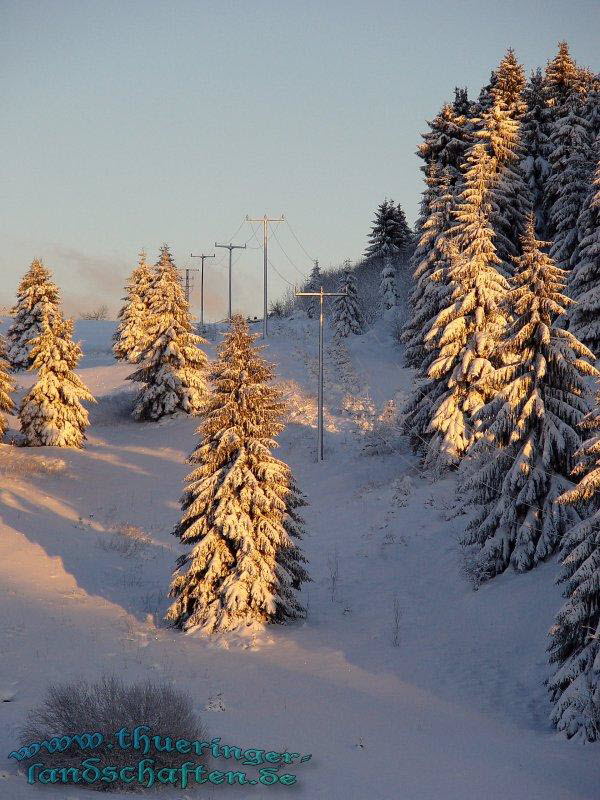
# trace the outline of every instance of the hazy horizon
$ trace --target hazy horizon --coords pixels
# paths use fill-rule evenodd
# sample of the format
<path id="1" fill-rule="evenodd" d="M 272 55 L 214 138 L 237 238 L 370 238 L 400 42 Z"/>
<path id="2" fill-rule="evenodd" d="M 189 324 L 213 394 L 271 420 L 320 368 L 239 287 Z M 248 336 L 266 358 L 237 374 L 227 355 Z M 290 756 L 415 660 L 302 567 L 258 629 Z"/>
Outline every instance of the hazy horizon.
<path id="1" fill-rule="evenodd" d="M 34 257 L 42 257 L 60 286 L 67 313 L 78 314 L 106 302 L 112 315 L 118 310 L 124 282 L 143 246 L 154 263 L 161 242 L 168 241 L 179 268 L 199 266 L 188 254 L 217 252 L 219 265 L 206 261 L 206 319 L 222 317 L 226 307 L 227 251 L 213 249 L 239 229 L 234 242 L 254 249 L 235 253 L 234 307 L 253 315 L 262 310 L 262 253 L 244 216 L 285 215 L 307 252 L 300 247 L 286 223 L 279 226 L 269 254 L 277 272 L 270 273 L 270 298 L 274 299 L 311 269 L 310 255 L 325 267 L 362 256 L 375 207 L 387 196 L 402 204 L 412 225 L 416 217 L 422 186 L 416 149 L 426 125 L 459 84 L 475 96 L 511 45 L 528 73 L 554 56 L 559 40 L 566 39 L 577 62 L 598 71 L 597 48 L 600 8 L 597 1 L 504 2 L 501 9 L 491 0 L 446 3 L 353 2 L 305 3 L 179 2 L 19 2 L 4 0 L 1 6 L 4 108 L 8 110 L 1 135 L 5 150 L 3 236 L 5 245 L 0 256 L 0 306 L 12 306 L 18 281 Z M 198 312 L 198 280 L 191 303 Z"/>

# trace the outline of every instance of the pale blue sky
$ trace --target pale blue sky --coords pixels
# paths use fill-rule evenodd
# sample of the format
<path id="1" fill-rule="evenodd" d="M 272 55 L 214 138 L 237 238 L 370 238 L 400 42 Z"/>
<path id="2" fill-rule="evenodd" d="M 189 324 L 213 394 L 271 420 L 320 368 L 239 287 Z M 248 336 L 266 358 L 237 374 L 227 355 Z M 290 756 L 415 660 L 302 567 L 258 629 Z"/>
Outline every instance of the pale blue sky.
<path id="1" fill-rule="evenodd" d="M 179 266 L 189 265 L 189 251 L 200 252 L 232 235 L 246 215 L 285 214 L 310 255 L 325 265 L 361 256 L 375 206 L 387 195 L 402 203 L 412 224 L 422 190 L 418 159 L 413 155 L 426 122 L 452 94 L 454 85 L 466 85 L 475 95 L 510 45 L 528 70 L 553 57 L 559 39 L 567 38 L 577 62 L 599 70 L 600 0 L 442 0 L 358 2 L 354 0 L 256 0 L 245 2 L 190 0 L 0 0 L 0 57 L 2 61 L 2 229 L 0 306 L 11 302 L 18 279 L 34 256 L 42 256 L 59 281 L 69 314 L 106 301 L 115 310 L 123 281 L 144 245 L 154 262 L 160 242 L 169 241 Z M 235 306 L 251 314 L 261 310 L 261 255 L 258 249 L 243 254 L 236 265 Z M 207 264 L 206 286 L 211 317 L 224 312 L 227 271 Z M 312 266 L 284 224 L 278 236 L 293 262 L 304 272 Z M 291 282 L 301 279 L 274 241 L 269 254 L 278 270 Z M 287 285 L 273 273 L 273 297 Z M 242 244 L 252 233 L 246 224 L 236 238 Z"/>

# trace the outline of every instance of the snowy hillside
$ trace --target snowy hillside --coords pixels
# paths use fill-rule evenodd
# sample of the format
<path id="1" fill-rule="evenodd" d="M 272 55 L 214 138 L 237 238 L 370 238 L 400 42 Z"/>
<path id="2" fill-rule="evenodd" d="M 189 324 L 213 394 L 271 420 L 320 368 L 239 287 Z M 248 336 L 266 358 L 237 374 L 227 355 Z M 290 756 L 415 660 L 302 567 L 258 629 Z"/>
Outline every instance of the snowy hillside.
<path id="1" fill-rule="evenodd" d="M 280 449 L 307 497 L 305 551 L 313 581 L 301 591 L 309 616 L 300 624 L 270 627 L 266 632 L 208 637 L 171 630 L 162 623 L 171 573 L 181 547 L 170 533 L 177 519 L 187 457 L 195 445 L 196 420 L 184 417 L 138 424 L 131 417 L 135 387 L 125 379 L 133 367 L 114 362 L 110 348 L 113 322 L 78 322 L 75 333 L 85 353 L 78 372 L 99 402 L 92 409 L 86 450 L 1 447 L 0 643 L 0 799 L 95 797 L 78 787 L 30 786 L 7 754 L 16 747 L 18 729 L 28 708 L 41 698 L 48 682 L 114 671 L 128 679 L 154 677 L 169 680 L 188 691 L 210 734 L 229 744 L 311 754 L 313 759 L 297 767 L 298 784 L 291 787 L 212 787 L 203 797 L 300 798 L 311 800 L 591 800 L 599 796 L 600 766 L 597 749 L 566 741 L 550 728 L 547 695 L 547 631 L 561 602 L 555 561 L 522 575 L 508 573 L 474 591 L 465 575 L 457 539 L 464 528 L 464 517 L 452 518 L 453 479 L 433 483 L 421 476 L 415 458 L 384 413 L 389 400 L 400 401 L 412 387 L 412 370 L 403 369 L 390 315 L 340 349 L 328 341 L 326 356 L 326 461 L 316 464 L 316 323 L 302 316 L 274 323 L 265 356 L 275 364 L 290 410 Z M 192 798 L 193 792 L 163 788 L 155 797 Z M 18 373 L 19 397 L 34 381 L 29 373 Z"/>

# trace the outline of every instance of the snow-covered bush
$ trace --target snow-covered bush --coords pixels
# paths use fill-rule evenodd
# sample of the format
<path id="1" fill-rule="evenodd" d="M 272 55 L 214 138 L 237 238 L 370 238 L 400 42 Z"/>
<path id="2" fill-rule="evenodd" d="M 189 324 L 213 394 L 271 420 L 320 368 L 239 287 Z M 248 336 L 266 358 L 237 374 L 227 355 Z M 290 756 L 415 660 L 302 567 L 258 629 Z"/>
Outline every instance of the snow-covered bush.
<path id="1" fill-rule="evenodd" d="M 123 524 L 98 537 L 97 543 L 100 548 L 106 551 L 111 551 L 116 552 L 126 557 L 132 557 L 141 555 L 148 547 L 151 543 L 151 539 L 149 535 L 137 526 L 129 524 Z"/>
<path id="2" fill-rule="evenodd" d="M 206 740 L 206 731 L 193 709 L 194 701 L 183 692 L 166 683 L 150 681 L 134 683 L 126 683 L 114 675 L 104 675 L 95 681 L 84 680 L 50 684 L 41 703 L 31 709 L 20 732 L 20 741 L 23 746 L 36 742 L 48 741 L 53 737 L 72 736 L 85 732 L 102 734 L 104 741 L 90 753 L 73 744 L 64 751 L 57 750 L 53 756 L 40 752 L 47 767 L 81 768 L 82 759 L 92 756 L 101 759 L 97 766 L 101 770 L 103 766 L 114 765 L 118 770 L 126 766 L 134 766 L 139 758 L 134 751 L 117 746 L 113 741 L 114 733 L 125 727 L 130 733 L 136 726 L 147 725 L 151 735 L 170 736 L 175 743 L 178 739 Z M 152 748 L 153 768 L 156 772 L 163 768 L 175 768 L 191 758 L 189 754 Z M 121 791 L 143 788 L 140 784 L 117 780 L 109 783 L 96 782 L 84 785 L 90 790 Z M 194 761 L 203 762 L 204 757 L 194 755 Z M 27 768 L 28 760 L 22 764 Z"/>

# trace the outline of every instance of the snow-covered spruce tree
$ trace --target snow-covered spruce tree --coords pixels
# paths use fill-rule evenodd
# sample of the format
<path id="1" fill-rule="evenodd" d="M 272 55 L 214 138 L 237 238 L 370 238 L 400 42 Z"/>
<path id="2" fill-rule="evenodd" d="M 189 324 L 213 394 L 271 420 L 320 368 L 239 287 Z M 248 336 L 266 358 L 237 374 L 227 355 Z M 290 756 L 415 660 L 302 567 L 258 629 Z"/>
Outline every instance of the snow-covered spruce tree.
<path id="1" fill-rule="evenodd" d="M 433 180 L 436 174 L 430 171 L 430 166 L 435 165 L 439 175 L 447 167 L 451 180 L 451 188 L 454 194 L 458 194 L 462 189 L 462 181 L 466 154 L 473 141 L 473 123 L 470 118 L 458 112 L 452 104 L 448 103 L 444 105 L 438 115 L 428 123 L 430 130 L 421 135 L 423 142 L 418 146 L 417 154 L 424 162 L 421 168 L 425 173 L 426 179 Z M 460 101 L 457 108 L 464 108 L 464 103 Z"/>
<path id="2" fill-rule="evenodd" d="M 396 272 L 396 261 L 406 251 L 411 241 L 411 233 L 404 212 L 399 204 L 395 205 L 393 200 L 385 199 L 377 209 L 365 254 L 365 258 L 380 260 L 382 267 L 381 272 L 380 295 L 384 308 L 388 309 L 394 307 L 397 301 Z"/>
<path id="3" fill-rule="evenodd" d="M 119 323 L 113 338 L 114 342 L 113 351 L 117 359 L 137 363 L 147 344 L 147 340 L 149 321 L 148 296 L 152 278 L 152 271 L 146 260 L 146 254 L 143 250 L 139 255 L 138 265 L 133 269 L 126 287 L 126 295 L 124 304 L 118 315 Z"/>
<path id="4" fill-rule="evenodd" d="M 383 267 L 381 271 L 381 277 L 379 290 L 382 306 L 385 311 L 395 307 L 398 299 L 396 281 L 396 269 L 393 261 L 390 256 L 383 257 Z"/>
<path id="5" fill-rule="evenodd" d="M 305 289 L 305 291 L 319 291 L 321 284 L 321 273 L 318 260 L 315 260 L 314 265 L 309 276 Z M 315 316 L 317 307 L 317 299 L 314 297 L 307 297 L 305 306 L 307 315 L 311 320 Z"/>
<path id="6" fill-rule="evenodd" d="M 575 301 L 568 311 L 569 330 L 600 358 L 600 135 L 594 147 L 598 159 L 594 179 L 582 208 L 577 224 L 578 245 L 572 258 L 572 269 L 569 276 L 568 289 L 570 297 Z"/>
<path id="7" fill-rule="evenodd" d="M 207 365 L 206 354 L 197 346 L 206 341 L 193 333 L 193 326 L 188 304 L 185 298 L 178 273 L 167 245 L 163 245 L 155 274 L 148 291 L 149 321 L 147 331 L 147 345 L 140 358 L 143 366 L 128 378 L 144 384 L 137 397 L 133 412 L 134 418 L 138 420 L 156 420 L 179 411 L 195 414 L 201 410 L 208 394 L 205 376 Z"/>
<path id="8" fill-rule="evenodd" d="M 598 373 L 588 360 L 593 356 L 572 334 L 552 325 L 570 301 L 562 293 L 566 273 L 555 266 L 543 249 L 546 245 L 535 238 L 534 224 L 531 216 L 522 243 L 522 255 L 517 260 L 510 297 L 515 319 L 498 345 L 505 363 L 483 374 L 479 383 L 480 392 L 492 399 L 475 413 L 474 420 L 483 435 L 471 450 L 472 468 L 463 482 L 463 493 L 480 509 L 468 526 L 463 543 L 479 548 L 473 571 L 481 581 L 491 578 L 512 566 L 518 571 L 527 571 L 555 552 L 568 529 L 577 519 L 577 512 L 554 502 L 570 486 L 569 477 L 575 452 L 581 443 L 577 427 L 589 409 L 585 377 Z"/>
<path id="9" fill-rule="evenodd" d="M 592 146 L 590 126 L 582 113 L 581 97 L 574 92 L 563 104 L 550 129 L 550 138 L 551 150 L 549 156 L 550 173 L 545 188 L 546 193 L 545 197 L 548 221 L 548 231 L 553 240 L 550 252 L 553 259 L 561 268 L 569 269 L 577 243 L 577 221 L 591 181 L 591 158 Z"/>
<path id="10" fill-rule="evenodd" d="M 25 370 L 31 366 L 33 359 L 31 353 L 31 340 L 40 334 L 45 322 L 52 324 L 53 320 L 59 316 L 59 290 L 53 282 L 51 272 L 45 267 L 40 259 L 34 259 L 29 269 L 22 278 L 17 291 L 17 301 L 11 312 L 14 318 L 7 332 L 7 358 L 13 370 Z"/>
<path id="11" fill-rule="evenodd" d="M 493 101 L 491 105 L 495 105 L 508 113 L 514 120 L 520 120 L 527 108 L 524 96 L 526 81 L 523 67 L 518 61 L 512 48 L 509 48 L 496 71 L 494 83 L 490 88 L 490 93 Z"/>
<path id="12" fill-rule="evenodd" d="M 479 93 L 474 109 L 476 119 L 475 120 L 475 126 L 478 127 L 483 114 L 491 108 L 494 102 L 493 90 L 497 82 L 497 77 L 495 71 L 491 70 L 489 82 L 482 87 Z"/>
<path id="13" fill-rule="evenodd" d="M 495 102 L 482 118 L 483 126 L 475 135 L 479 139 L 485 142 L 492 160 L 492 171 L 489 184 L 489 198 L 491 207 L 490 223 L 494 233 L 494 245 L 504 274 L 508 276 L 513 270 L 513 259 L 519 252 L 520 238 L 524 233 L 527 219 L 531 209 L 530 197 L 521 167 L 523 152 L 521 143 L 519 122 L 507 111 Z"/>
<path id="14" fill-rule="evenodd" d="M 351 334 L 360 335 L 364 330 L 364 318 L 357 292 L 356 279 L 354 272 L 348 264 L 344 269 L 342 281 L 339 291 L 346 295 L 335 298 L 332 323 L 335 335 L 340 338 L 345 338 Z"/>
<path id="15" fill-rule="evenodd" d="M 557 668 L 548 683 L 553 703 L 552 723 L 569 738 L 578 736 L 588 741 L 597 741 L 600 737 L 600 392 L 595 409 L 580 426 L 592 433 L 575 455 L 577 462 L 573 474 L 581 477 L 577 485 L 558 498 L 558 503 L 583 509 L 583 519 L 569 530 L 563 542 L 561 552 L 563 557 L 561 581 L 564 585 L 566 601 L 558 613 L 551 631 L 550 660 Z"/>
<path id="16" fill-rule="evenodd" d="M 82 447 L 86 437 L 84 433 L 89 424 L 88 413 L 80 401 L 95 402 L 94 398 L 78 376 L 73 371 L 81 358 L 82 352 L 79 344 L 73 341 L 73 321 L 59 318 L 50 324 L 44 320 L 41 333 L 31 342 L 31 354 L 34 360 L 30 368 L 38 371 L 37 381 L 21 402 L 19 409 L 20 425 L 28 446 Z"/>
<path id="17" fill-rule="evenodd" d="M 544 78 L 548 95 L 548 101 L 551 108 L 559 109 L 572 94 L 579 91 L 581 87 L 580 71 L 570 54 L 567 41 L 560 41 L 558 53 L 547 65 Z"/>
<path id="18" fill-rule="evenodd" d="M 600 79 L 598 79 L 597 84 L 593 84 L 587 93 L 582 113 L 589 125 L 592 138 L 594 139 L 600 135 Z"/>
<path id="19" fill-rule="evenodd" d="M 536 234 L 542 238 L 546 235 L 546 213 L 544 207 L 544 189 L 550 170 L 548 161 L 550 149 L 549 131 L 550 115 L 546 87 L 541 69 L 533 73 L 524 91 L 524 98 L 527 104 L 527 109 L 522 118 L 521 136 L 523 151 L 521 166 L 523 176 L 528 188 L 536 221 Z"/>
<path id="20" fill-rule="evenodd" d="M 421 223 L 421 235 L 413 258 L 414 274 L 414 288 L 410 296 L 411 315 L 402 332 L 402 338 L 405 344 L 405 366 L 420 368 L 419 377 L 426 377 L 428 368 L 431 362 L 430 353 L 425 344 L 425 337 L 442 308 L 449 290 L 448 283 L 448 274 L 451 264 L 449 241 L 452 235 L 453 213 L 455 198 L 451 190 L 451 176 L 446 172 L 438 182 L 439 195 L 430 200 L 428 218 Z"/>
<path id="21" fill-rule="evenodd" d="M 226 631 L 253 623 L 280 623 L 305 615 L 295 593 L 309 577 L 303 565 L 306 561 L 295 541 L 302 538 L 302 521 L 296 509 L 304 503 L 288 466 L 273 456 L 274 438 L 284 429 L 281 419 L 284 408 L 278 391 L 271 384 L 274 374 L 272 366 L 264 361 L 243 317 L 237 315 L 218 350 L 218 357 L 212 372 L 214 391 L 205 409 L 198 431 L 200 442 L 188 461 L 193 465 L 182 500 L 183 516 L 174 531 L 184 545 L 191 545 L 192 549 L 178 559 L 176 572 L 170 587 L 170 596 L 176 598 L 165 617 L 176 626 L 186 630 L 198 626 L 207 633 Z"/>
<path id="22" fill-rule="evenodd" d="M 499 262 L 493 243 L 493 231 L 490 225 L 490 183 L 493 179 L 495 164 L 484 143 L 473 145 L 468 157 L 464 189 L 456 210 L 455 245 L 451 251 L 452 264 L 448 272 L 451 289 L 446 300 L 446 307 L 441 310 L 425 338 L 427 347 L 438 351 L 427 372 L 428 384 L 424 393 L 422 387 L 417 388 L 420 398 L 417 407 L 412 409 L 413 414 L 429 417 L 427 432 L 429 440 L 424 463 L 437 471 L 457 465 L 475 438 L 471 417 L 490 397 L 481 390 L 482 378 L 494 368 L 491 360 L 506 321 L 501 305 L 508 288 L 507 282 L 497 269 Z"/>
<path id="23" fill-rule="evenodd" d="M 7 422 L 4 413 L 12 413 L 14 409 L 14 404 L 10 395 L 14 390 L 14 384 L 8 372 L 9 366 L 6 359 L 5 347 L 4 340 L 0 336 L 0 438 L 4 435 L 7 429 Z"/>

